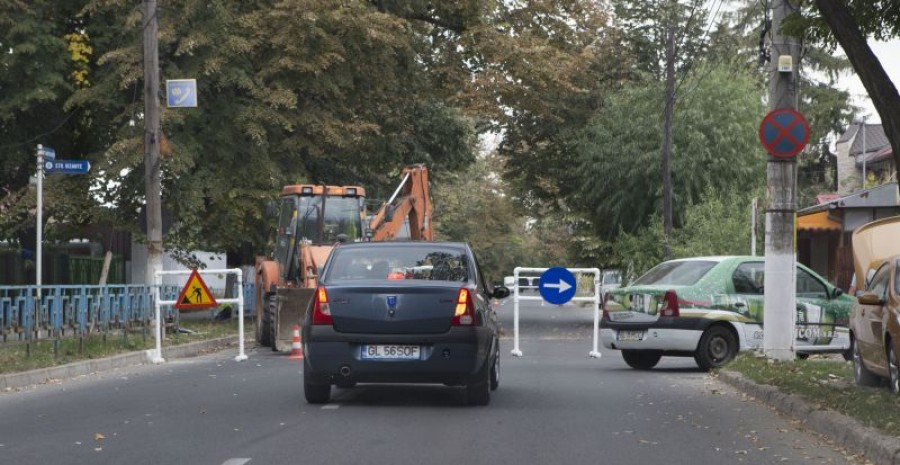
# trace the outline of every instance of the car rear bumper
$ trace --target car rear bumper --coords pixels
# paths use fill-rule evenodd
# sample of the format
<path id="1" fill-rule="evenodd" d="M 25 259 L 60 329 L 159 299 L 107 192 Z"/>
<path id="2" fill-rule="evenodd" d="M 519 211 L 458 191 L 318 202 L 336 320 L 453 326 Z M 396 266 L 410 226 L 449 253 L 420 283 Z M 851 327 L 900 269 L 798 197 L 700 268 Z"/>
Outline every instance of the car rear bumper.
<path id="1" fill-rule="evenodd" d="M 643 340 L 637 341 L 623 341 L 618 339 L 618 331 L 608 328 L 600 329 L 600 338 L 605 348 L 623 350 L 654 350 L 680 352 L 691 352 L 696 350 L 703 332 L 702 330 L 679 329 L 646 329 Z"/>
<path id="2" fill-rule="evenodd" d="M 306 331 L 303 344 L 305 361 L 304 376 L 307 381 L 316 384 L 389 383 L 440 383 L 452 385 L 467 384 L 481 380 L 488 361 L 494 339 L 489 328 L 454 328 L 443 334 L 409 335 L 355 334 L 337 333 L 329 326 L 315 326 Z M 362 347 L 367 344 L 387 344 L 414 345 L 420 347 L 420 358 L 416 360 L 372 360 L 362 358 Z"/>

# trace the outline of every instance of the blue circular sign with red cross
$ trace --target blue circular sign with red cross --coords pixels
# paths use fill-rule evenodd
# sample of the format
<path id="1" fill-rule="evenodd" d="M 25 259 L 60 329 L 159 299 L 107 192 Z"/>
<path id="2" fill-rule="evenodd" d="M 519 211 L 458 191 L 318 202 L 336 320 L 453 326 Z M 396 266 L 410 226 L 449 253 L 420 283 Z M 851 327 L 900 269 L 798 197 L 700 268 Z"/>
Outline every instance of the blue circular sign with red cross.
<path id="1" fill-rule="evenodd" d="M 792 109 L 778 109 L 772 111 L 765 116 L 759 128 L 759 137 L 766 150 L 775 158 L 789 158 L 795 156 L 805 148 L 810 136 L 809 124 L 803 115 Z"/>

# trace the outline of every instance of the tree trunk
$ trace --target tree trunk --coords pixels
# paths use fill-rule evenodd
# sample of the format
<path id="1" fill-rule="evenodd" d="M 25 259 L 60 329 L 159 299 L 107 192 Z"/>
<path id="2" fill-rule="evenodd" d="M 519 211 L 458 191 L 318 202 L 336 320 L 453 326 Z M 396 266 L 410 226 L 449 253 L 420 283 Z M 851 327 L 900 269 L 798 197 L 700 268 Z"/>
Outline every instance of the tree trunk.
<path id="1" fill-rule="evenodd" d="M 852 14 L 844 0 L 815 0 L 818 9 L 847 56 L 873 103 L 882 121 L 882 126 L 892 148 L 895 169 L 900 170 L 900 95 L 878 59 L 872 51 Z"/>

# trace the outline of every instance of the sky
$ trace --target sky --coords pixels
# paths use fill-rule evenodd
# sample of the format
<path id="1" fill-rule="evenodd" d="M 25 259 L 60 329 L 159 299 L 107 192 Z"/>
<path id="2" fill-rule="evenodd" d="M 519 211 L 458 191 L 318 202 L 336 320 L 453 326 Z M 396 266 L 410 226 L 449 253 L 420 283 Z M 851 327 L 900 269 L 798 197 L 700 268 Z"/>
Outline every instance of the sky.
<path id="1" fill-rule="evenodd" d="M 879 42 L 872 40 L 870 42 L 873 52 L 877 55 L 886 71 L 896 86 L 900 87 L 900 39 L 896 39 L 888 42 Z M 850 91 L 854 104 L 864 108 L 864 114 L 869 115 L 866 122 L 874 124 L 880 123 L 880 118 L 875 110 L 873 105 L 859 79 L 855 73 L 852 72 L 840 82 L 841 87 Z"/>

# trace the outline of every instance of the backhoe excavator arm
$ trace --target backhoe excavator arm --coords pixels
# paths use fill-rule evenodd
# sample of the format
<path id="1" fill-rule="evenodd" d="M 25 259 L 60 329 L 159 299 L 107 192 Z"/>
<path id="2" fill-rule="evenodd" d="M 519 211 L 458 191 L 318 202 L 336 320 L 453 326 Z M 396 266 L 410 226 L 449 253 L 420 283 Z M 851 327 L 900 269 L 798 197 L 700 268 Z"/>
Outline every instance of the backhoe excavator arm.
<path id="1" fill-rule="evenodd" d="M 404 225 L 408 225 L 411 240 L 434 240 L 432 221 L 432 204 L 427 169 L 424 165 L 414 165 L 403 169 L 403 179 L 391 198 L 382 206 L 370 222 L 370 228 L 372 233 L 371 241 L 387 241 L 397 239 L 397 234 L 403 230 Z"/>

